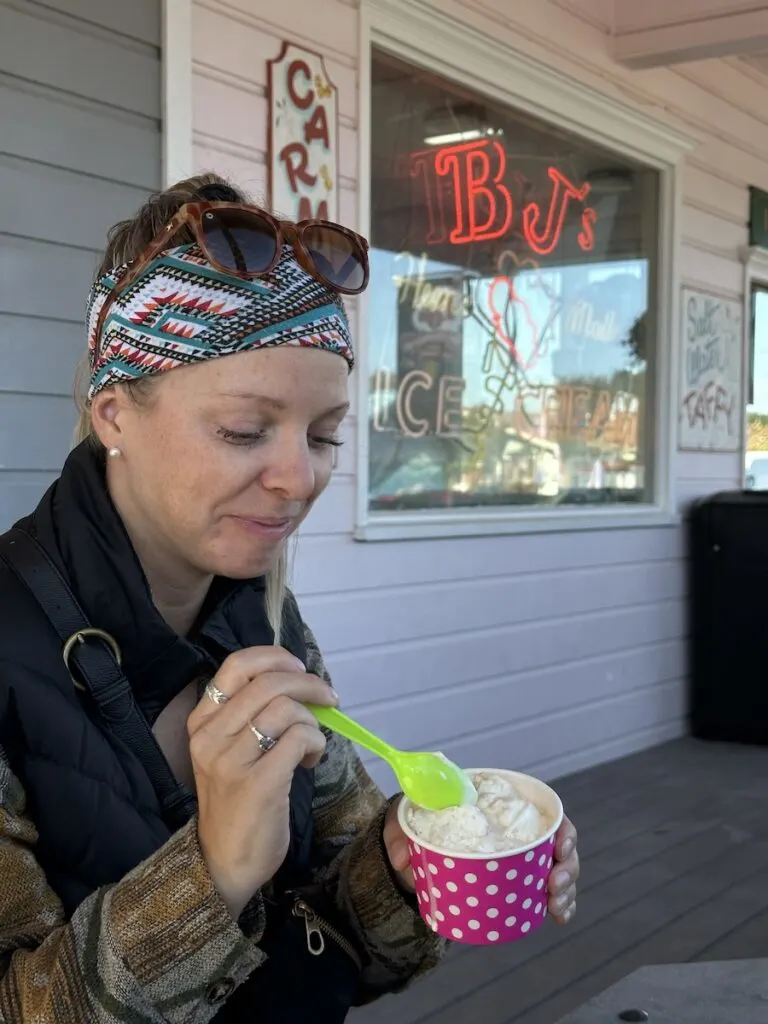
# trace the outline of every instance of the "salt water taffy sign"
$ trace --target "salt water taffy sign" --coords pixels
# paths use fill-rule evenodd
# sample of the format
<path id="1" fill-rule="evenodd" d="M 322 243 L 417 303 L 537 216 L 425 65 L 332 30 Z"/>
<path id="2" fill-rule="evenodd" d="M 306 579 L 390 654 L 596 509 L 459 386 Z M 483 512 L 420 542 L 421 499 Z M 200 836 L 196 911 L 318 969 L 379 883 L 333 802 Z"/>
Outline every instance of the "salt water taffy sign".
<path id="1" fill-rule="evenodd" d="M 742 349 L 742 312 L 740 303 L 690 288 L 682 288 L 681 358 L 678 417 L 679 423 L 679 448 L 687 450 L 736 451 L 740 448 L 743 410 L 741 353 Z"/>

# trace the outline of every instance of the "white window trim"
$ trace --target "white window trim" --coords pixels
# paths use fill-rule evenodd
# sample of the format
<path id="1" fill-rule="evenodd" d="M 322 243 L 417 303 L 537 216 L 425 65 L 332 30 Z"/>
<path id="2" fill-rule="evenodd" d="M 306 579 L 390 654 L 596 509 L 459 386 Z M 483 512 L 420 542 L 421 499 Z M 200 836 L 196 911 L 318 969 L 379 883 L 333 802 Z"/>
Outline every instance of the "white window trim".
<path id="1" fill-rule="evenodd" d="M 654 441 L 655 503 L 606 509 L 563 507 L 554 511 L 489 508 L 375 513 L 368 511 L 368 436 L 369 370 L 365 340 L 368 324 L 365 296 L 358 303 L 360 351 L 357 374 L 357 452 L 356 539 L 373 541 L 646 527 L 673 524 L 680 519 L 673 509 L 677 423 L 675 401 L 679 368 L 677 354 L 679 298 L 679 217 L 681 206 L 680 162 L 699 141 L 681 127 L 653 118 L 640 107 L 613 99 L 467 24 L 457 22 L 433 0 L 362 0 L 360 21 L 359 222 L 361 233 L 370 236 L 371 182 L 370 150 L 371 46 L 376 45 L 401 58 L 594 141 L 658 169 L 661 175 L 659 261 L 659 307 L 656 370 L 657 423 Z"/>
<path id="2" fill-rule="evenodd" d="M 193 137 L 193 97 L 192 93 L 193 45 L 192 34 L 193 0 L 162 0 L 162 31 L 161 35 L 162 55 L 162 177 L 165 188 L 193 174 L 194 162 Z"/>
<path id="3" fill-rule="evenodd" d="M 768 249 L 756 245 L 742 249 L 741 258 L 744 265 L 743 328 L 743 348 L 742 365 L 743 369 L 742 390 L 744 406 L 742 413 L 741 459 L 741 468 L 743 474 L 747 444 L 748 427 L 746 409 L 750 370 L 752 317 L 751 296 L 753 283 L 768 288 Z"/>

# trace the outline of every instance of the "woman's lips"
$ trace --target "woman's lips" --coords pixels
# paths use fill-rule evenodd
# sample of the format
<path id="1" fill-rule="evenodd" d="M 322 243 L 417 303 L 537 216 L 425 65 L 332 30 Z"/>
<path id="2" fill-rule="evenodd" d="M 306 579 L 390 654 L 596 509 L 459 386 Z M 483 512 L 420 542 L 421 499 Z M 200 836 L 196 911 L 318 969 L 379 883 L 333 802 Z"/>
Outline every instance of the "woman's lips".
<path id="1" fill-rule="evenodd" d="M 275 541 L 283 539 L 290 533 L 293 522 L 291 518 L 275 519 L 257 519 L 248 517 L 234 516 L 232 518 L 244 529 L 252 535 Z"/>

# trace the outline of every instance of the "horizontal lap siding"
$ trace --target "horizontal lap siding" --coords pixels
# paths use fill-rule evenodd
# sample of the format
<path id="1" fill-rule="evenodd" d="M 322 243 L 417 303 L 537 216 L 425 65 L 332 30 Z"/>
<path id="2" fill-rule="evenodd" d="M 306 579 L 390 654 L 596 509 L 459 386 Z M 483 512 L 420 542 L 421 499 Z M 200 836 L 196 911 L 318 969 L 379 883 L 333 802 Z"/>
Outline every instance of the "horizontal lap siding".
<path id="1" fill-rule="evenodd" d="M 354 543 L 355 486 L 353 441 L 363 416 L 350 425 L 339 473 L 305 525 L 298 547 L 294 582 L 307 618 L 318 634 L 346 707 L 397 744 L 438 748 L 466 763 L 521 766 L 551 777 L 670 738 L 683 730 L 685 659 L 685 580 L 682 530 L 675 528 L 371 544 Z M 743 292 L 739 250 L 746 242 L 747 184 L 768 185 L 768 79 L 735 59 L 633 73 L 619 68 L 609 56 L 611 0 L 434 0 L 436 6 L 618 98 L 627 98 L 691 128 L 703 141 L 684 167 L 681 248 L 683 280 L 737 299 Z M 197 0 L 194 21 L 194 117 L 196 166 L 228 173 L 259 197 L 266 193 L 266 65 L 287 38 L 324 53 L 330 75 L 340 88 L 343 220 L 356 224 L 358 100 L 356 81 L 358 25 L 357 5 L 339 0 L 293 0 L 269 8 L 253 0 Z M 697 496 L 739 483 L 739 456 L 680 453 L 676 457 L 676 499 L 681 507 Z M 392 784 L 383 768 L 372 766 L 385 785 Z"/>
<path id="2" fill-rule="evenodd" d="M 75 421 L 72 394 L 75 366 L 85 350 L 84 311 L 88 289 L 110 225 L 134 213 L 148 193 L 160 186 L 161 134 L 160 0 L 132 0 L 131 4 L 107 4 L 94 0 L 30 0 L 23 4 L 0 2 L 0 241 L 0 423 L 0 529 L 33 507 L 65 459 Z"/>

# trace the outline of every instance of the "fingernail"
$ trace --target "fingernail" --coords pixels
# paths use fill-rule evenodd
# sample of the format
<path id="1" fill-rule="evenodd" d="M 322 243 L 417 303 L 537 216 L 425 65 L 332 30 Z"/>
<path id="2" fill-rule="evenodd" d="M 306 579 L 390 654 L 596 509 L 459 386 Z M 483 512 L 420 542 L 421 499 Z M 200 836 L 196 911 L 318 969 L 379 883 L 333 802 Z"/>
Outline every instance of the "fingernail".
<path id="1" fill-rule="evenodd" d="M 567 859 L 574 850 L 574 844 L 572 838 L 568 838 L 563 842 L 562 849 L 562 858 Z"/>
<path id="2" fill-rule="evenodd" d="M 566 870 L 556 871 L 553 879 L 555 886 L 559 889 L 563 889 L 570 886 L 572 880 L 570 875 Z"/>
<path id="3" fill-rule="evenodd" d="M 304 663 L 298 658 L 294 657 L 294 660 L 296 664 L 298 671 L 302 672 L 306 672 L 306 667 Z"/>
<path id="4" fill-rule="evenodd" d="M 332 688 L 330 688 L 330 693 L 332 697 L 337 704 L 340 703 L 340 698 L 336 690 Z"/>

